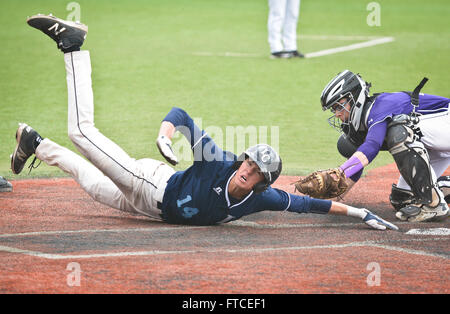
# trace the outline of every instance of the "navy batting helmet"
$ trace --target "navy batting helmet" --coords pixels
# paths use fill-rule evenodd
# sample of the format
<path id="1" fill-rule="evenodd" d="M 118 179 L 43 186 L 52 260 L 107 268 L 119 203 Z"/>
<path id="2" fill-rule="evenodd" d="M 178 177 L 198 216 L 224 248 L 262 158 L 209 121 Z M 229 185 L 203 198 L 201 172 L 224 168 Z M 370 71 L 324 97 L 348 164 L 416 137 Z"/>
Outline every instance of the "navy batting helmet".
<path id="1" fill-rule="evenodd" d="M 245 159 L 249 158 L 255 162 L 264 176 L 264 181 L 257 183 L 253 188 L 254 193 L 260 193 L 267 189 L 270 185 L 274 183 L 281 173 L 282 169 L 282 162 L 280 157 L 278 153 L 270 146 L 266 144 L 257 144 L 257 145 L 250 147 L 239 156 L 234 166 L 237 170 Z"/>

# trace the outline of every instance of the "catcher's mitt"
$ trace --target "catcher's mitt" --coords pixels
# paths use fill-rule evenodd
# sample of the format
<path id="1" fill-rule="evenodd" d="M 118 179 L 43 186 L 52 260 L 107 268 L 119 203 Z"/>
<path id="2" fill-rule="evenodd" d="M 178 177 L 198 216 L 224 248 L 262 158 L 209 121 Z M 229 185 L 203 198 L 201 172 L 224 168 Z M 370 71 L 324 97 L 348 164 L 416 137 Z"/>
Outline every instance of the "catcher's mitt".
<path id="1" fill-rule="evenodd" d="M 347 191 L 348 187 L 345 174 L 343 170 L 339 168 L 316 171 L 312 173 L 304 178 L 294 182 L 296 190 L 302 193 L 310 196 L 316 198 L 325 199 L 329 199 L 337 197 L 341 195 Z"/>

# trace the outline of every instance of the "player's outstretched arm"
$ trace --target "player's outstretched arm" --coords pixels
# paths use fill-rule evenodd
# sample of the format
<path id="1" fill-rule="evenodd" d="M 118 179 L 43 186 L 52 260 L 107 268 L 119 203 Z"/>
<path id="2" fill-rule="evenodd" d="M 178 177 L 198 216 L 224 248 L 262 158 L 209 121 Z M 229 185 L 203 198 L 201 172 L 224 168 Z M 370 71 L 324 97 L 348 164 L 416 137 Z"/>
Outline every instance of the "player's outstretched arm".
<path id="1" fill-rule="evenodd" d="M 330 209 L 329 214 L 341 215 L 345 215 L 361 219 L 365 223 L 371 227 L 378 230 L 387 230 L 385 229 L 400 230 L 397 226 L 387 221 L 376 215 L 370 211 L 364 208 L 357 208 L 333 201 Z"/>

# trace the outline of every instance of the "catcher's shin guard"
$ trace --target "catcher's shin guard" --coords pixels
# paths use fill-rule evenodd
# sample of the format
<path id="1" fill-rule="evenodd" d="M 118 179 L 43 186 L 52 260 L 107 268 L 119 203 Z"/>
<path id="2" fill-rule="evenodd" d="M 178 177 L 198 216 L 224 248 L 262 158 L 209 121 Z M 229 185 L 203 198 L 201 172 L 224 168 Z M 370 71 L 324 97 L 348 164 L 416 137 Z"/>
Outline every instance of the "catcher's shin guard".
<path id="1" fill-rule="evenodd" d="M 394 117 L 393 121 L 389 124 L 387 134 L 387 143 L 389 151 L 392 155 L 397 165 L 399 172 L 411 188 L 416 200 L 416 203 L 429 205 L 431 207 L 439 206 L 440 199 L 435 182 L 435 176 L 430 166 L 428 153 L 422 142 L 419 141 L 414 129 L 408 116 L 402 115 Z"/>
<path id="2" fill-rule="evenodd" d="M 391 193 L 389 197 L 391 205 L 393 206 L 396 211 L 400 210 L 400 209 L 410 205 L 416 203 L 416 201 L 413 193 L 409 190 L 399 188 L 396 184 L 392 184 L 392 186 Z"/>

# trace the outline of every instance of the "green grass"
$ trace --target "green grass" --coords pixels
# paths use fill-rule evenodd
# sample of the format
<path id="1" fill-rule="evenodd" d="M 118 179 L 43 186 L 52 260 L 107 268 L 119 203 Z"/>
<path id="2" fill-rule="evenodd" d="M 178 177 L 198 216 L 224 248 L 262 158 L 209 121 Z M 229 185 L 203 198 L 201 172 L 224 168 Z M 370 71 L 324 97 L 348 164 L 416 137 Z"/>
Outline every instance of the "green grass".
<path id="1" fill-rule="evenodd" d="M 193 117 L 202 118 L 203 127 L 217 126 L 225 132 L 226 126 L 279 126 L 279 149 L 283 159 L 284 174 L 303 174 L 319 168 L 329 168 L 343 162 L 336 149 L 337 132 L 331 129 L 326 121 L 330 113 L 320 111 L 319 97 L 323 87 L 336 73 L 347 68 L 360 73 L 373 84 L 372 92 L 412 90 L 424 75 L 431 79 L 423 91 L 449 97 L 448 70 L 450 66 L 450 27 L 448 23 L 450 8 L 446 0 L 421 1 L 393 0 L 378 1 L 381 6 L 381 27 L 369 27 L 366 23 L 366 3 L 358 0 L 334 1 L 302 1 L 298 33 L 308 35 L 342 35 L 393 36 L 396 40 L 392 43 L 306 60 L 270 60 L 267 40 L 267 0 L 170 0 L 102 1 L 78 1 L 81 6 L 81 20 L 90 27 L 88 37 L 83 48 L 91 51 L 96 127 L 136 158 L 147 157 L 161 159 L 154 142 L 161 120 L 172 106 L 181 106 Z M 13 178 L 9 166 L 9 157 L 15 146 L 14 135 L 18 122 L 27 122 L 46 137 L 75 151 L 67 135 L 67 97 L 63 56 L 49 38 L 26 25 L 26 16 L 47 12 L 65 19 L 67 1 L 1 0 L 0 5 L 0 43 L 0 144 L 0 175 Z M 299 46 L 304 53 L 350 44 L 357 41 L 331 41 L 300 39 Z M 261 56 L 236 58 L 215 56 L 207 57 L 193 54 L 204 51 L 216 53 L 233 52 L 256 54 Z M 58 169 L 42 165 L 30 176 L 60 176 L 65 175 Z M 370 167 L 376 167 L 393 161 L 390 155 L 382 152 Z M 184 169 L 191 163 L 184 160 L 176 169 Z M 26 171 L 18 177 L 29 176 Z"/>

